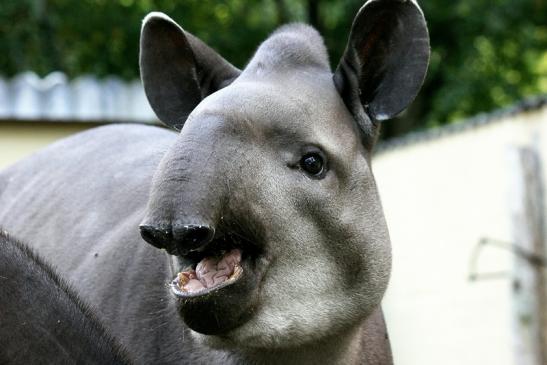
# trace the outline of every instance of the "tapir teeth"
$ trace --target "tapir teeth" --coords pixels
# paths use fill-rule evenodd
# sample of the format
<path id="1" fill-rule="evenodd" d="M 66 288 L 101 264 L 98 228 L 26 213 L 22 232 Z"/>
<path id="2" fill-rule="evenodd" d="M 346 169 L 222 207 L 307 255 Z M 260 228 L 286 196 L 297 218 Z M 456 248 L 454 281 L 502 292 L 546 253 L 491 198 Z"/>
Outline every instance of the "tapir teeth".
<path id="1" fill-rule="evenodd" d="M 234 268 L 233 272 L 228 279 L 229 280 L 231 280 L 235 278 L 238 278 L 241 274 L 243 270 L 241 266 L 238 264 L 236 264 Z"/>
<path id="2" fill-rule="evenodd" d="M 184 285 L 186 285 L 189 281 L 190 280 L 189 275 L 188 275 L 184 272 L 180 272 L 178 275 L 178 284 L 181 289 L 182 289 Z"/>
<path id="3" fill-rule="evenodd" d="M 189 281 L 188 277 L 181 272 L 182 273 L 178 273 L 178 282 L 179 288 L 181 288 Z"/>

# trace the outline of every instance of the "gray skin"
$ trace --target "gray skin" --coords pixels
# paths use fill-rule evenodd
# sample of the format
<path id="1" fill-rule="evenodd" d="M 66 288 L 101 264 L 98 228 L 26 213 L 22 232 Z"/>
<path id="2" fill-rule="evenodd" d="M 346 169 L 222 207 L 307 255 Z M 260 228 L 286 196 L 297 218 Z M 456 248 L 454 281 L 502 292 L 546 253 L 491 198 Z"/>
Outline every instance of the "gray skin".
<path id="1" fill-rule="evenodd" d="M 58 276 L 54 270 L 25 245 L 9 237 L 0 229 L 0 327 L 0 363 L 13 365 L 46 364 L 129 364 L 128 357 L 118 344 L 108 333 L 88 306 L 82 302 L 75 292 Z"/>
<path id="2" fill-rule="evenodd" d="M 141 363 L 274 363 L 390 364 L 392 360 L 380 305 L 389 278 L 391 259 L 389 237 L 370 163 L 380 121 L 394 117 L 412 101 L 423 82 L 429 58 L 428 34 L 422 12 L 414 1 L 377 0 L 364 4 L 354 21 L 346 50 L 334 74 L 330 68 L 323 40 L 313 28 L 299 24 L 283 26 L 266 40 L 241 72 L 166 16 L 155 12 L 145 18 L 141 36 L 140 70 L 147 96 L 159 119 L 179 133 L 155 127 L 122 125 L 97 128 L 59 142 L 0 173 L 0 223 L 25 240 L 35 242 L 41 253 L 58 264 L 64 274 L 77 284 L 83 297 L 100 308 L 101 317 Z M 166 285 L 185 265 L 232 246 L 243 251 L 243 276 L 232 284 L 196 297 L 174 298 Z M 322 171 L 316 176 L 306 171 L 302 157 L 314 153 L 324 161 Z M 172 255 L 145 244 L 139 236 L 139 225 L 144 239 Z"/>

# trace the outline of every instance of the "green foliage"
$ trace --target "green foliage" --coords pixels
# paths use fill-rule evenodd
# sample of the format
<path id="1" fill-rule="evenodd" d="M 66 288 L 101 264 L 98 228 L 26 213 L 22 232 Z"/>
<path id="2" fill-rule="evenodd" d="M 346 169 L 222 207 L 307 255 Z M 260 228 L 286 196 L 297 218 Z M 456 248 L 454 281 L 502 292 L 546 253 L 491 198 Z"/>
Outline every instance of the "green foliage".
<path id="1" fill-rule="evenodd" d="M 115 74 L 127 79 L 138 77 L 138 40 L 141 20 L 149 11 L 158 10 L 168 14 L 190 31 L 200 37 L 237 66 L 243 67 L 261 41 L 281 23 L 293 21 L 309 21 L 321 31 L 331 53 L 331 63 L 335 66 L 344 49 L 351 21 L 364 0 L 233 0 L 227 1 L 193 0 L 5 0 L 0 4 L 0 73 L 8 76 L 29 69 L 43 75 L 55 70 L 63 71 L 72 77 L 85 73 L 91 73 L 100 76 Z M 396 122 L 386 123 L 386 136 L 395 136 L 414 129 L 448 123 L 481 112 L 504 106 L 529 95 L 547 92 L 547 4 L 545 0 L 473 0 L 449 1 L 421 0 L 421 4 L 428 21 L 432 43 L 431 64 L 423 91 L 410 109 Z"/>
<path id="2" fill-rule="evenodd" d="M 547 92 L 547 3 L 543 0 L 473 0 L 456 2 L 451 7 L 436 1 L 424 2 L 423 7 L 429 21 L 432 44 L 432 59 L 427 82 L 422 98 L 427 96 L 428 109 L 425 113 L 425 119 L 429 125 L 439 124 L 453 121 L 483 111 L 506 105 L 530 95 Z"/>

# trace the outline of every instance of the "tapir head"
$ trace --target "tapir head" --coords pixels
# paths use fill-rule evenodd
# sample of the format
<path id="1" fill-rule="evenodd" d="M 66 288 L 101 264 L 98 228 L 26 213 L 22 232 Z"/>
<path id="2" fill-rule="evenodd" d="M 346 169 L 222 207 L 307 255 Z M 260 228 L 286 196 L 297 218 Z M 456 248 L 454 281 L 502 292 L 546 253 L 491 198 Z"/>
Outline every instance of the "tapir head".
<path id="1" fill-rule="evenodd" d="M 184 320 L 197 337 L 211 344 L 268 347 L 294 346 L 345 330 L 362 322 L 380 303 L 388 282 L 391 264 L 390 241 L 370 163 L 372 150 L 381 122 L 398 114 L 413 100 L 423 81 L 429 58 L 428 33 L 422 12 L 413 0 L 371 0 L 361 8 L 354 21 L 345 52 L 335 72 L 331 71 L 323 40 L 313 28 L 300 24 L 282 26 L 263 43 L 243 71 L 238 70 L 200 41 L 163 14 L 153 13 L 146 17 L 142 28 L 140 62 L 141 74 L 147 96 L 158 117 L 167 125 L 181 132 L 156 172 L 141 232 L 145 240 L 175 256 L 179 273 L 171 285 Z"/>

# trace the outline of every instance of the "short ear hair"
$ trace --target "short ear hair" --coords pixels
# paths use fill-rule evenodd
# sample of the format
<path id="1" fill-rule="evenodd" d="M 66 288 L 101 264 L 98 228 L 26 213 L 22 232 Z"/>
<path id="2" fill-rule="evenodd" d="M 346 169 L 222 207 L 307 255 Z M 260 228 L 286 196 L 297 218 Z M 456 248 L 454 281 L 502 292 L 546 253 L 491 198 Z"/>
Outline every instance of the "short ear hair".
<path id="1" fill-rule="evenodd" d="M 240 71 L 196 37 L 184 31 L 181 27 L 165 14 L 154 12 L 145 17 L 141 31 L 140 48 L 140 72 L 146 95 L 152 108 L 160 120 L 168 126 L 177 130 L 182 128 L 188 116 L 204 97 L 228 85 L 239 76 Z"/>
<path id="2" fill-rule="evenodd" d="M 413 100 L 421 87 L 428 67 L 430 51 L 428 31 L 423 13 L 414 0 L 369 0 L 359 11 L 353 23 L 347 47 L 334 74 L 334 82 L 345 103 L 356 119 L 362 129 L 370 129 L 370 120 L 379 121 L 390 119 L 405 109 Z"/>

